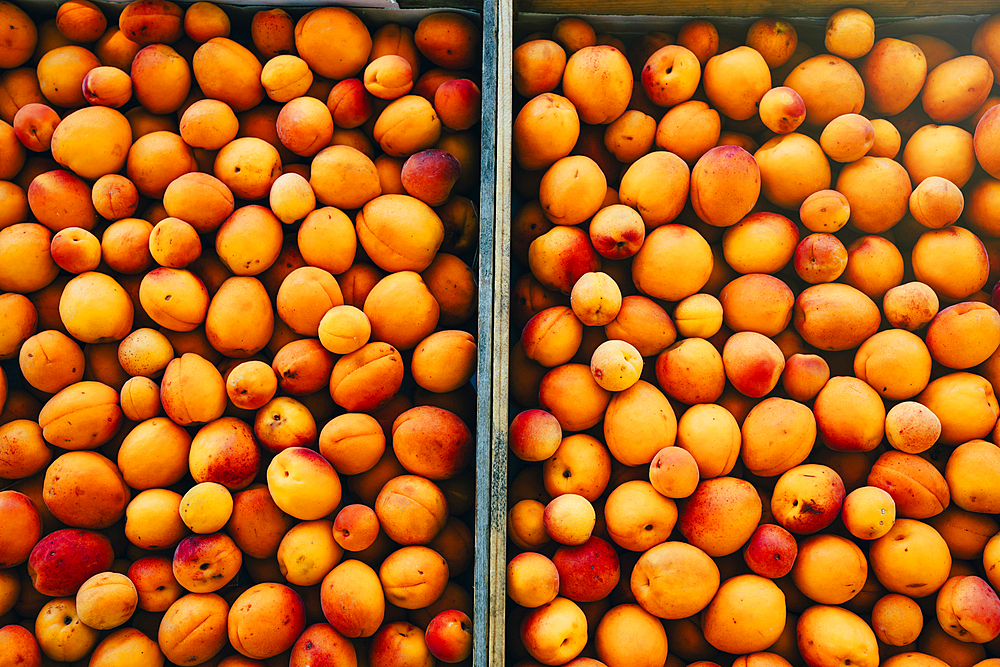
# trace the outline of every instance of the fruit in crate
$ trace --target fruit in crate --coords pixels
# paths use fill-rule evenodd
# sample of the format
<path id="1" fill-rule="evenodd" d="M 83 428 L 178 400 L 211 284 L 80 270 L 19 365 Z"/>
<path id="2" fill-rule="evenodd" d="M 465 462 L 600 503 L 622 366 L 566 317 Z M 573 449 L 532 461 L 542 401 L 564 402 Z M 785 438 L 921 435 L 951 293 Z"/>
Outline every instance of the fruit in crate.
<path id="1" fill-rule="evenodd" d="M 993 496 L 986 478 L 997 469 L 997 371 L 996 231 L 986 207 L 996 170 L 994 157 L 996 17 L 962 26 L 964 54 L 944 35 L 891 33 L 860 8 L 834 12 L 822 32 L 799 20 L 694 21 L 637 35 L 604 34 L 586 18 L 566 18 L 514 45 L 513 184 L 521 203 L 510 228 L 513 253 L 510 450 L 517 459 L 508 486 L 508 660 L 516 665 L 676 665 L 991 664 L 996 660 Z M 615 83 L 581 90 L 579 80 L 600 81 L 595 69 Z M 627 105 L 610 113 L 628 80 L 633 81 Z M 620 54 L 634 77 L 620 76 Z"/>
<path id="2" fill-rule="evenodd" d="M 473 560 L 475 403 L 478 215 L 481 30 L 474 15 L 453 11 L 370 21 L 343 7 L 254 11 L 246 26 L 222 5 L 141 0 L 113 7 L 72 0 L 50 17 L 44 8 L 0 2 L 5 45 L 0 60 L 0 464 L 0 585 L 0 664 L 89 661 L 90 665 L 261 664 L 264 660 L 299 666 L 330 660 L 390 664 L 397 658 L 397 628 L 407 628 L 403 651 L 471 665 L 473 608 L 468 570 Z M 424 318 L 410 317 L 418 301 Z"/>

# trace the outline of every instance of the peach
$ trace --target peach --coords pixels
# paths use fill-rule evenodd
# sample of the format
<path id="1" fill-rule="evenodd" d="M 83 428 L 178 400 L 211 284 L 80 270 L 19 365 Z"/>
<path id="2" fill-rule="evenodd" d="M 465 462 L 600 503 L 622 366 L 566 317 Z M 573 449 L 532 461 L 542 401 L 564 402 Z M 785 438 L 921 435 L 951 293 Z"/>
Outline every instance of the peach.
<path id="1" fill-rule="evenodd" d="M 923 405 L 914 401 L 906 401 L 898 404 L 888 411 L 885 424 L 886 436 L 891 446 L 901 451 L 913 454 L 918 454 L 929 449 L 939 438 L 941 431 L 941 422 L 931 410 Z"/>
<path id="2" fill-rule="evenodd" d="M 56 393 L 69 385 L 83 380 L 84 358 L 82 350 L 72 339 L 57 331 L 48 330 L 27 338 L 21 346 L 19 354 L 19 367 L 26 382 L 37 389 L 49 393 Z"/>
<path id="3" fill-rule="evenodd" d="M 122 418 L 117 392 L 103 383 L 85 380 L 68 386 L 50 398 L 42 408 L 38 416 L 38 421 L 46 441 L 59 443 L 60 448 L 73 450 L 90 449 L 105 443 L 113 437 L 122 423 Z"/>
<path id="4" fill-rule="evenodd" d="M 264 64 L 261 73 L 261 82 L 269 98 L 277 102 L 284 103 L 306 94 L 314 80 L 312 72 L 305 61 L 291 54 L 275 55 Z"/>
<path id="5" fill-rule="evenodd" d="M 883 397 L 895 400 L 912 398 L 922 391 L 929 381 L 931 373 L 931 354 L 921 338 L 902 329 L 879 332 L 864 342 L 859 348 L 854 361 L 855 376 L 866 382 Z"/>
<path id="6" fill-rule="evenodd" d="M 41 92 L 49 102 L 57 106 L 73 109 L 86 105 L 82 84 L 87 72 L 102 65 L 95 55 L 85 48 L 75 45 L 66 45 L 54 48 L 43 54 L 37 64 L 38 81 Z"/>
<path id="7" fill-rule="evenodd" d="M 559 570 L 549 558 L 539 553 L 524 552 L 509 560 L 506 570 L 507 594 L 519 605 L 529 608 L 537 608 L 554 600 L 559 592 L 560 585 Z"/>
<path id="8" fill-rule="evenodd" d="M 267 470 L 268 487 L 278 507 L 290 515 L 303 520 L 316 520 L 329 514 L 339 505 L 341 498 L 341 486 L 338 475 L 331 465 L 319 454 L 303 447 L 290 447 L 279 452 L 270 463 Z M 322 494 L 316 495 L 317 488 L 323 488 Z"/>
<path id="9" fill-rule="evenodd" d="M 44 595 L 58 597 L 74 595 L 81 585 L 93 575 L 108 570 L 115 558 L 109 539 L 99 532 L 81 529 L 65 528 L 50 533 L 39 540 L 31 551 L 28 561 L 28 573 L 35 589 Z"/>
<path id="10" fill-rule="evenodd" d="M 512 76 L 515 89 L 524 97 L 530 99 L 540 94 L 551 92 L 560 84 L 567 57 L 564 49 L 557 43 L 548 39 L 536 39 L 526 41 L 513 50 Z"/>
<path id="11" fill-rule="evenodd" d="M 625 56 L 615 47 L 594 45 L 582 48 L 572 53 L 566 63 L 562 80 L 563 92 L 576 108 L 583 122 L 591 124 L 609 124 L 618 118 L 627 109 L 632 90 L 632 71 Z M 601 85 L 602 95 L 593 96 L 594 87 Z M 609 81 L 614 81 L 613 85 L 609 86 Z"/>
<path id="12" fill-rule="evenodd" d="M 404 367 L 398 351 L 388 343 L 372 342 L 354 352 L 343 356 L 335 365 L 330 378 L 330 392 L 335 402 L 350 411 L 371 410 L 384 405 L 398 390 L 401 385 Z"/>
<path id="13" fill-rule="evenodd" d="M 722 350 L 722 359 L 727 376 L 737 390 L 746 395 L 757 398 L 767 395 L 776 385 L 784 368 L 784 357 L 776 344 L 764 335 L 751 331 L 741 331 L 730 336 Z"/>
<path id="14" fill-rule="evenodd" d="M 175 578 L 184 588 L 194 593 L 210 593 L 220 590 L 233 580 L 241 566 L 243 558 L 242 553 L 231 538 L 222 532 L 204 535 L 191 535 L 179 541 L 173 554 L 172 569 Z"/>
<path id="15" fill-rule="evenodd" d="M 653 103 L 663 107 L 672 107 L 691 98 L 701 80 L 701 66 L 696 55 L 691 50 L 679 45 L 667 45 L 654 52 L 646 61 L 641 71 L 641 82 L 646 95 Z"/>
<path id="16" fill-rule="evenodd" d="M 166 114 L 175 112 L 181 107 L 187 96 L 191 85 L 191 72 L 187 60 L 171 47 L 164 44 L 152 44 L 140 50 L 132 61 L 131 70 L 132 87 L 137 101 L 148 111 L 155 114 Z"/>
<path id="17" fill-rule="evenodd" d="M 706 640 L 714 647 L 728 652 L 741 654 L 765 650 L 777 640 L 785 626 L 785 595 L 771 580 L 752 574 L 744 574 L 729 579 L 720 586 L 716 596 L 705 610 L 702 625 Z M 751 615 L 745 612 L 750 609 L 755 610 Z"/>
<path id="18" fill-rule="evenodd" d="M 763 124 L 769 129 L 777 134 L 787 134 L 795 131 L 805 119 L 806 113 L 806 107 L 801 97 L 794 89 L 783 86 L 778 86 L 767 91 L 760 100 L 758 107 L 758 113 Z"/>
<path id="19" fill-rule="evenodd" d="M 700 100 L 689 100 L 670 109 L 661 119 L 656 128 L 655 142 L 657 146 L 680 157 L 689 165 L 695 162 L 709 150 L 717 145 L 721 130 L 721 120 L 718 111 L 709 107 L 706 103 Z"/>
<path id="20" fill-rule="evenodd" d="M 966 302 L 947 307 L 941 311 L 930 321 L 926 334 L 927 345 L 934 360 L 949 368 L 958 369 L 966 369 L 984 362 L 995 352 L 994 341 L 1000 346 L 1000 315 L 989 305 L 972 302 Z M 958 340 L 964 341 L 960 347 L 956 345 Z"/>
<path id="21" fill-rule="evenodd" d="M 680 213 L 687 200 L 690 184 L 690 170 L 683 159 L 667 151 L 655 151 L 636 160 L 623 174 L 619 192 L 621 203 L 637 210 L 645 222 L 647 231 L 674 220 Z"/>
<path id="22" fill-rule="evenodd" d="M 815 417 L 808 407 L 796 401 L 775 397 L 760 402 L 749 411 L 742 425 L 743 445 L 740 454 L 746 467 L 756 475 L 766 477 L 780 475 L 802 463 L 808 456 L 815 442 L 817 430 Z"/>
<path id="23" fill-rule="evenodd" d="M 434 107 L 443 125 L 450 129 L 460 131 L 469 129 L 479 122 L 481 111 L 481 93 L 477 85 L 469 79 L 458 79 L 445 82 L 435 91 L 433 103 Z"/>
<path id="24" fill-rule="evenodd" d="M 877 331 L 880 321 L 880 314 L 874 302 L 862 292 L 850 286 L 834 283 L 824 283 L 807 288 L 798 296 L 793 314 L 793 326 L 808 343 L 822 349 L 833 350 L 846 350 L 857 346 Z M 843 325 L 850 321 L 850 326 Z"/>
<path id="25" fill-rule="evenodd" d="M 428 547 L 416 545 L 403 547 L 388 555 L 379 569 L 379 577 L 388 602 L 404 609 L 418 609 L 428 606 L 440 597 L 447 583 L 449 569 L 446 561 L 441 555 Z"/>
<path id="26" fill-rule="evenodd" d="M 180 598 L 167 609 L 159 625 L 158 643 L 165 657 L 171 662 L 178 664 L 199 664 L 212 658 L 222 650 L 226 643 L 229 606 L 223 598 L 213 593 L 202 594 L 192 593 Z"/>
<path id="27" fill-rule="evenodd" d="M 826 605 L 813 605 L 802 612 L 796 624 L 797 645 L 803 658 L 816 664 L 835 664 L 843 659 L 842 655 L 850 655 L 851 664 L 866 667 L 877 667 L 879 663 L 879 649 L 874 631 L 865 621 L 852 612 L 841 607 Z"/>
<path id="28" fill-rule="evenodd" d="M 569 155 L 577 141 L 580 133 L 580 120 L 577 110 L 571 101 L 564 97 L 553 93 L 542 93 L 531 99 L 518 113 L 515 119 L 513 129 L 513 155 L 520 166 L 526 169 L 533 170 L 544 168 Z"/>
<path id="29" fill-rule="evenodd" d="M 927 284 L 920 282 L 912 282 L 889 289 L 883 297 L 883 309 L 887 319 L 894 327 L 912 331 L 920 329 L 931 321 L 938 311 L 939 303 L 937 295 Z"/>
<path id="30" fill-rule="evenodd" d="M 61 121 L 60 115 L 48 105 L 37 103 L 29 103 L 19 109 L 13 118 L 12 125 L 18 140 L 28 149 L 37 152 L 49 150 L 53 133 Z"/>
<path id="31" fill-rule="evenodd" d="M 207 2 L 197 2 L 186 9 L 184 15 L 184 27 L 186 35 L 194 41 L 200 44 L 214 37 L 228 37 L 231 29 L 230 20 L 222 8 Z"/>
<path id="32" fill-rule="evenodd" d="M 405 195 L 382 195 L 366 203 L 357 217 L 358 240 L 376 264 L 387 271 L 422 271 L 429 266 L 444 239 L 444 228 L 440 218 L 432 209 L 418 199 Z M 420 234 L 414 233 L 419 228 Z M 401 223 L 406 218 L 406 224 Z"/>
<path id="33" fill-rule="evenodd" d="M 753 157 L 741 148 L 733 146 L 719 146 L 710 150 L 699 158 L 691 173 L 691 202 L 697 216 L 712 226 L 728 227 L 740 221 L 755 205 L 760 192 L 760 172 Z"/>
<path id="34" fill-rule="evenodd" d="M 321 591 L 321 598 L 324 617 L 337 631 L 347 637 L 370 637 L 380 628 L 385 612 L 385 597 L 381 591 L 382 587 L 376 572 L 359 560 L 346 560 L 332 570 L 323 580 Z M 364 601 L 363 605 L 357 605 L 357 601 Z"/>
<path id="35" fill-rule="evenodd" d="M 916 397 L 917 401 L 931 409 L 941 422 L 941 432 L 940 441 L 947 444 L 956 445 L 984 436 L 992 429 L 999 411 L 994 407 L 996 399 L 991 384 L 982 377 L 963 372 L 958 372 L 942 376 L 930 382 L 925 390 Z"/>

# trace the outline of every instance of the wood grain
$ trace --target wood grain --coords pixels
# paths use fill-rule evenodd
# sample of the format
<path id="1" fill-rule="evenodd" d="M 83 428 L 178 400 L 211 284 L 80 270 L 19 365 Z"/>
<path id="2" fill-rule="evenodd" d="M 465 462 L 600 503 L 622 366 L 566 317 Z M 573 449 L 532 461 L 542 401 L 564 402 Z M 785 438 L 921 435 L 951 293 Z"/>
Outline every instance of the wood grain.
<path id="1" fill-rule="evenodd" d="M 875 17 L 908 17 L 946 14 L 955 15 L 978 15 L 1000 12 L 1000 3 L 993 1 L 969 0 L 882 0 L 878 2 L 846 3 L 841 0 L 805 0 L 795 3 L 784 0 L 760 0 L 753 2 L 742 2 L 738 0 L 617 0 L 613 2 L 592 0 L 515 0 L 516 12 L 565 14 L 684 16 L 775 16 L 828 17 L 834 12 L 846 6 L 860 7 Z"/>

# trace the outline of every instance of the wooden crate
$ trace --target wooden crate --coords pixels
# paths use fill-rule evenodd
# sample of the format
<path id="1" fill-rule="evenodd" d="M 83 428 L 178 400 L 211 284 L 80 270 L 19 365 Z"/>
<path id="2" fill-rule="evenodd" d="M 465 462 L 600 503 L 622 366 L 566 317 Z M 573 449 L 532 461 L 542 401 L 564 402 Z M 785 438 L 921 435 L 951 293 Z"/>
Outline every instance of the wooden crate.
<path id="1" fill-rule="evenodd" d="M 478 194 L 479 215 L 481 223 L 480 241 L 473 267 L 479 289 L 477 332 L 478 359 L 475 379 L 478 398 L 476 431 L 476 449 L 473 464 L 476 470 L 475 522 L 472 527 L 475 537 L 475 559 L 473 573 L 474 629 L 473 666 L 484 667 L 489 664 L 487 639 L 490 627 L 497 624 L 491 616 L 494 605 L 490 605 L 490 517 L 496 512 L 490 503 L 493 396 L 492 391 L 493 354 L 494 262 L 495 246 L 493 221 L 495 216 L 497 112 L 498 14 L 499 4 L 493 0 L 346 0 L 209 0 L 224 7 L 233 24 L 232 39 L 249 42 L 249 25 L 255 12 L 273 7 L 286 8 L 295 18 L 318 6 L 342 6 L 352 9 L 371 27 L 393 22 L 414 28 L 422 18 L 439 11 L 459 11 L 479 22 L 483 30 L 480 188 Z M 12 0 L 32 16 L 54 16 L 57 8 L 65 0 Z M 94 0 L 110 15 L 115 15 L 132 0 Z M 196 0 L 176 0 L 184 8 Z"/>
<path id="2" fill-rule="evenodd" d="M 493 388 L 490 547 L 490 635 L 488 640 L 489 664 L 493 667 L 505 666 L 506 627 L 504 622 L 506 605 L 507 493 L 508 480 L 520 462 L 508 460 L 508 428 L 511 416 L 508 380 L 509 349 L 517 337 L 510 324 L 510 289 L 519 274 L 511 274 L 511 219 L 522 202 L 512 187 L 512 126 L 515 115 L 512 79 L 512 51 L 529 32 L 549 29 L 560 19 L 572 15 L 587 20 L 597 31 L 626 37 L 654 30 L 674 31 L 693 18 L 711 19 L 722 31 L 727 28 L 747 28 L 754 19 L 769 15 L 790 20 L 801 35 L 822 36 L 827 18 L 841 7 L 860 7 L 876 18 L 876 35 L 897 37 L 918 32 L 958 38 L 967 48 L 972 25 L 1000 11 L 1000 3 L 983 0 L 901 0 L 869 1 L 852 4 L 837 0 L 808 0 L 794 5 L 786 0 L 759 0 L 749 3 L 732 0 L 614 0 L 501 0 L 498 8 L 497 99 L 496 176 L 493 327 L 494 362 L 492 382 Z"/>

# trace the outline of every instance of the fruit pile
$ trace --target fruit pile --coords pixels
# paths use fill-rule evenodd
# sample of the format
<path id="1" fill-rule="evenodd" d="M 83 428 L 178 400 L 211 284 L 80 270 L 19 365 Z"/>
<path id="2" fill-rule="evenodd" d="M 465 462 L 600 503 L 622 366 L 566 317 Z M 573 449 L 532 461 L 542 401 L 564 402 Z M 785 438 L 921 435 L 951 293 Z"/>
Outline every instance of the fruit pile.
<path id="1" fill-rule="evenodd" d="M 516 280 L 511 292 L 510 423 L 511 476 L 508 486 L 507 651 L 510 665 L 587 667 L 1000 666 L 1000 408 L 993 390 L 1000 378 L 1000 124 L 1000 16 L 965 23 L 942 40 L 917 23 L 879 26 L 861 9 L 843 9 L 809 40 L 811 23 L 765 18 L 736 28 L 695 18 L 672 33 L 648 32 L 626 42 L 571 16 L 524 38 L 513 51 L 513 185 L 525 203 L 516 209 L 510 234 Z"/>
<path id="2" fill-rule="evenodd" d="M 348 9 L 229 11 L 202 1 L 183 8 L 167 0 L 136 0 L 111 14 L 88 0 L 68 0 L 46 17 L 0 1 L 0 467 L 0 666 L 66 663 L 95 666 L 430 665 L 436 660 L 471 664 L 474 473 L 477 286 L 472 264 L 478 247 L 479 140 L 481 29 L 469 16 L 454 12 L 392 15 L 401 22 L 370 25 Z"/>

